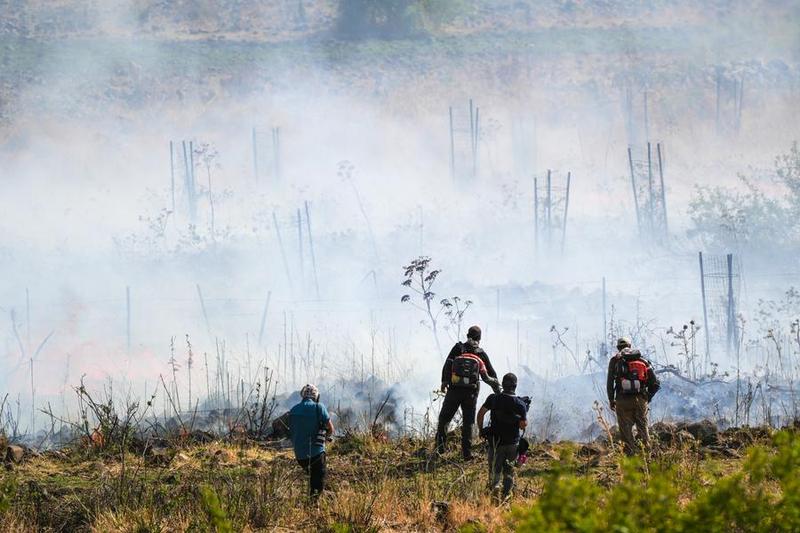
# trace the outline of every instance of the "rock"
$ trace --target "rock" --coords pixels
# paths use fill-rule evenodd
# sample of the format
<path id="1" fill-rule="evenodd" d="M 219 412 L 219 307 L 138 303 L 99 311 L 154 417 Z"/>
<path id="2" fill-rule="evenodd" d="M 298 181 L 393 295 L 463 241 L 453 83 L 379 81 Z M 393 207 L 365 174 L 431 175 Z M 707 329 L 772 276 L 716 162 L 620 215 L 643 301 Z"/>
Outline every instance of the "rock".
<path id="1" fill-rule="evenodd" d="M 694 437 L 698 441 L 705 446 L 717 444 L 719 432 L 717 426 L 709 420 L 702 420 L 702 421 L 679 426 L 679 429 L 683 429 Z"/>
<path id="2" fill-rule="evenodd" d="M 171 461 L 172 457 L 168 448 L 162 447 L 149 447 L 145 454 L 145 462 L 151 465 L 166 465 Z"/>
<path id="3" fill-rule="evenodd" d="M 578 450 L 577 455 L 581 457 L 596 457 L 602 455 L 604 452 L 604 448 L 600 445 L 596 443 L 589 443 L 581 446 Z"/>
<path id="4" fill-rule="evenodd" d="M 650 433 L 663 443 L 674 443 L 676 434 L 678 432 L 677 427 L 675 424 L 663 422 L 657 422 L 650 427 Z"/>
<path id="5" fill-rule="evenodd" d="M 16 445 L 8 445 L 6 448 L 5 461 L 9 463 L 13 463 L 18 464 L 22 462 L 26 454 L 25 450 L 22 446 Z"/>
<path id="6" fill-rule="evenodd" d="M 289 411 L 283 414 L 272 422 L 272 432 L 271 437 L 276 439 L 285 438 L 289 437 Z"/>
<path id="7" fill-rule="evenodd" d="M 651 435 L 657 438 L 662 444 L 675 446 L 676 445 L 682 445 L 692 443 L 696 441 L 695 437 L 685 429 L 681 429 L 678 425 L 664 422 L 657 422 L 651 426 L 650 431 Z"/>

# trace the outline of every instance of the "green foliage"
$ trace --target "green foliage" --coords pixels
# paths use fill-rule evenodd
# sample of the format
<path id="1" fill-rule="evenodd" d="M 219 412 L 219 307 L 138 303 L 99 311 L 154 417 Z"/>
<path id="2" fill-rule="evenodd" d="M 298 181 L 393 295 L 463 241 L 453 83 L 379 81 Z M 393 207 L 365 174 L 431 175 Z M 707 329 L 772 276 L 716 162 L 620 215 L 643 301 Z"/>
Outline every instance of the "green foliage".
<path id="1" fill-rule="evenodd" d="M 17 490 L 17 486 L 16 479 L 10 476 L 0 480 L 0 516 L 9 510 Z"/>
<path id="2" fill-rule="evenodd" d="M 443 24 L 451 21 L 464 11 L 467 0 L 340 0 L 337 27 L 338 35 L 345 38 L 374 38 L 391 39 L 417 36 L 427 33 Z"/>
<path id="3" fill-rule="evenodd" d="M 775 160 L 774 171 L 770 177 L 779 185 L 782 192 L 767 193 L 751 179 L 741 176 L 742 190 L 717 187 L 697 187 L 695 197 L 690 201 L 688 209 L 693 225 L 688 235 L 700 237 L 709 249 L 719 252 L 747 252 L 764 251 L 780 255 L 800 246 L 800 157 L 800 151 L 795 141 L 788 153 L 778 156 Z"/>
<path id="4" fill-rule="evenodd" d="M 488 529 L 485 525 L 477 521 L 470 521 L 463 525 L 458 529 L 459 533 L 487 533 Z"/>
<path id="5" fill-rule="evenodd" d="M 610 489 L 605 489 L 592 480 L 565 474 L 562 468 L 547 478 L 543 493 L 535 505 L 527 508 L 517 508 L 512 511 L 512 523 L 516 531 L 560 532 L 565 531 L 665 532 L 686 533 L 694 531 L 724 532 L 731 531 L 800 531 L 800 435 L 786 430 L 777 434 L 774 443 L 777 449 L 752 448 L 740 472 L 717 478 L 709 487 L 701 487 L 691 479 L 687 481 L 677 469 L 652 467 L 649 473 L 642 463 L 635 460 L 626 460 L 621 464 L 622 480 Z M 682 507 L 678 502 L 684 498 L 690 501 Z"/>
<path id="6" fill-rule="evenodd" d="M 207 486 L 202 486 L 200 492 L 203 506 L 208 514 L 216 532 L 224 533 L 232 533 L 233 529 L 232 525 L 226 514 L 216 493 L 213 489 Z"/>

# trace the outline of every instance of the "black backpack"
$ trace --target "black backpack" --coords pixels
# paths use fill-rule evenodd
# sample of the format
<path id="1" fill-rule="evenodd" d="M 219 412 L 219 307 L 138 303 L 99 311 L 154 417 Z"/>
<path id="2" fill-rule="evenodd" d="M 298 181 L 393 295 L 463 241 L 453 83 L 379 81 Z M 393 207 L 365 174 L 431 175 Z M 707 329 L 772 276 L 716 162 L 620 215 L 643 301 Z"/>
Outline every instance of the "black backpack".
<path id="1" fill-rule="evenodd" d="M 503 394 L 499 394 L 494 396 L 494 402 L 490 414 L 491 423 L 494 427 L 500 425 L 517 427 L 521 418 L 517 411 L 517 407 L 516 396 L 511 396 Z"/>
<path id="2" fill-rule="evenodd" d="M 451 371 L 451 386 L 469 388 L 476 388 L 479 386 L 481 362 L 478 355 L 467 351 L 466 347 L 462 345 L 462 353 L 453 359 Z"/>

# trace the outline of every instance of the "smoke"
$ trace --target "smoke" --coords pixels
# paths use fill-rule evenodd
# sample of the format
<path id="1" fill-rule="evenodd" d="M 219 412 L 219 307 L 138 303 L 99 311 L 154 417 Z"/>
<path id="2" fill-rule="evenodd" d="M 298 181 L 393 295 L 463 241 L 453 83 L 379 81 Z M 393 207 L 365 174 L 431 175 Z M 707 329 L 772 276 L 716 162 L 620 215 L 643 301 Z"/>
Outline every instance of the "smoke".
<path id="1" fill-rule="evenodd" d="M 561 437 L 579 436 L 592 421 L 591 401 L 604 397 L 577 375 L 603 368 L 604 344 L 611 335 L 635 332 L 647 355 L 663 366 L 684 361 L 667 328 L 703 318 L 696 254 L 703 244 L 686 234 L 693 185 L 736 185 L 736 173 L 764 169 L 798 137 L 797 31 L 781 24 L 764 40 L 763 18 L 797 19 L 790 6 L 730 6 L 733 24 L 717 13 L 678 1 L 668 18 L 659 10 L 611 12 L 594 5 L 512 7 L 497 1 L 488 11 L 455 19 L 432 38 L 339 42 L 328 38 L 337 11 L 332 2 L 308 10 L 304 24 L 293 10 L 271 7 L 268 14 L 246 5 L 209 16 L 202 6 L 186 11 L 132 1 L 119 7 L 65 7 L 55 28 L 30 22 L 50 19 L 48 8 L 31 2 L 9 15 L 10 29 L 3 33 L 2 184 L 0 316 L 4 373 L 0 388 L 25 405 L 70 405 L 70 389 L 85 373 L 89 387 L 115 381 L 117 390 L 145 395 L 169 369 L 171 339 L 175 339 L 179 387 L 189 387 L 187 334 L 196 359 L 191 380 L 201 395 L 224 355 L 226 380 L 250 382 L 257 367 L 275 370 L 280 393 L 288 395 L 308 380 L 351 390 L 380 379 L 381 393 L 357 401 L 357 392 L 336 394 L 338 404 L 362 413 L 389 388 L 399 412 L 426 412 L 443 363 L 423 313 L 400 301 L 403 266 L 419 255 L 430 256 L 441 274 L 435 286 L 434 313 L 442 297 L 471 299 L 461 331 L 440 314 L 440 340 L 445 350 L 471 322 L 484 327 L 484 346 L 498 369 L 545 376 L 530 390 L 546 404 L 553 389 L 577 400 L 569 408 L 584 414 Z M 670 239 L 661 245 L 638 238 L 626 150 L 649 140 L 663 142 Z M 535 252 L 533 176 L 541 183 L 550 168 L 560 187 L 568 171 L 572 178 L 563 250 L 560 231 Z M 738 310 L 749 317 L 757 312 L 759 299 L 776 299 L 796 279 L 796 262 L 749 270 L 745 257 Z M 456 161 L 470 172 L 451 177 L 449 107 L 458 121 L 454 142 L 466 144 L 469 99 L 480 114 L 476 161 Z M 733 107 L 724 97 L 717 121 L 715 83 L 718 71 L 745 84 L 739 131 L 731 129 Z M 182 141 L 194 147 L 194 194 L 188 191 Z M 732 375 L 735 359 L 716 347 L 711 359 Z M 738 365 L 747 372 L 759 367 L 756 351 Z M 763 340 L 765 332 L 747 329 L 750 340 Z M 690 416 L 713 416 L 713 409 L 696 409 Z"/>

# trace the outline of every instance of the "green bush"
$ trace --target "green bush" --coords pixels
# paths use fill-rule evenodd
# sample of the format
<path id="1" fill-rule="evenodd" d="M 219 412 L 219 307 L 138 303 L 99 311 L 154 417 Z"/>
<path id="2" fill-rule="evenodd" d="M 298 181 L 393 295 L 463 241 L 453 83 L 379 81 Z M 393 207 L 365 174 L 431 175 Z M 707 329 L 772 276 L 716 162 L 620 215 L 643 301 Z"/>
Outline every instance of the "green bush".
<path id="1" fill-rule="evenodd" d="M 0 480 L 0 515 L 1 515 L 9 510 L 12 502 L 17 491 L 17 486 L 16 479 L 10 476 Z"/>
<path id="2" fill-rule="evenodd" d="M 622 474 L 620 482 L 606 489 L 591 480 L 564 473 L 564 469 L 554 472 L 547 480 L 542 494 L 534 506 L 512 510 L 511 521 L 515 530 L 532 532 L 599 531 L 630 532 L 668 532 L 685 533 L 697 531 L 716 532 L 743 531 L 761 532 L 800 531 L 800 438 L 795 432 L 785 431 L 775 435 L 775 449 L 751 448 L 741 470 L 720 478 L 707 487 L 701 487 L 697 481 L 673 468 L 662 469 L 652 465 L 649 473 L 639 461 L 627 460 L 621 464 Z M 684 506 L 678 502 L 689 500 Z"/>
<path id="3" fill-rule="evenodd" d="M 800 244 L 800 149 L 795 141 L 787 152 L 775 158 L 774 169 L 765 176 L 756 175 L 750 178 L 740 175 L 741 188 L 737 189 L 718 187 L 698 186 L 688 206 L 688 211 L 693 225 L 688 232 L 689 237 L 699 237 L 710 251 L 717 253 L 733 251 L 763 256 L 771 261 L 786 254 L 792 254 Z"/>
<path id="4" fill-rule="evenodd" d="M 210 486 L 204 486 L 200 488 L 200 493 L 203 505 L 209 516 L 210 520 L 214 527 L 214 530 L 220 533 L 232 533 L 233 529 L 232 525 L 215 491 Z"/>

